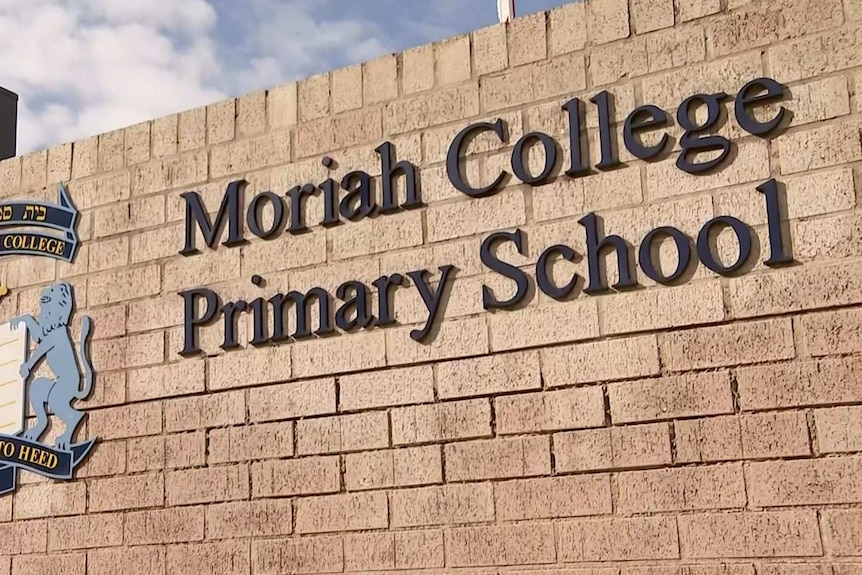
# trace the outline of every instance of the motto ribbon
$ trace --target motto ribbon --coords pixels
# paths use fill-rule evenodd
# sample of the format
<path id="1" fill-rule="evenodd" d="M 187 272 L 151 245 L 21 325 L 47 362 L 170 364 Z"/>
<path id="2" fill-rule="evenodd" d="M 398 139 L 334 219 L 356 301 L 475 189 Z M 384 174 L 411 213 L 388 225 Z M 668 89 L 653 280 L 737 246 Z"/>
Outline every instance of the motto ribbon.
<path id="1" fill-rule="evenodd" d="M 0 435 L 0 496 L 16 489 L 17 468 L 21 468 L 52 479 L 71 479 L 75 469 L 88 455 L 95 441 L 91 440 L 87 442 L 71 446 L 69 450 L 56 450 L 43 444 L 12 436 Z"/>
<path id="2" fill-rule="evenodd" d="M 31 228 L 43 228 L 60 231 L 62 234 L 49 234 L 38 231 L 13 231 L 0 233 L 0 256 L 18 254 L 50 257 L 71 263 L 77 250 L 78 240 L 75 229 L 78 213 L 65 186 L 61 182 L 58 192 L 59 198 L 57 204 L 32 201 L 16 201 L 0 202 L 0 228 L 16 226 L 25 226 Z"/>

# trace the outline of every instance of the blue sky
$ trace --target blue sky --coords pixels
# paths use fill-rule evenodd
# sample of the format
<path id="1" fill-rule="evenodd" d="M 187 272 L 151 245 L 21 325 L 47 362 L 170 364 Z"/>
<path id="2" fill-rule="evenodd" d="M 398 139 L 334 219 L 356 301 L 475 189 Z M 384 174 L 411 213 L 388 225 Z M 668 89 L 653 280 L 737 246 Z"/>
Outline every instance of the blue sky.
<path id="1" fill-rule="evenodd" d="M 24 153 L 298 79 L 310 75 L 477 29 L 497 21 L 495 0 L 173 0 L 144 1 L 116 0 L 0 0 L 0 85 L 19 93 L 18 153 Z M 563 4 L 567 0 L 515 0 L 518 16 Z"/>

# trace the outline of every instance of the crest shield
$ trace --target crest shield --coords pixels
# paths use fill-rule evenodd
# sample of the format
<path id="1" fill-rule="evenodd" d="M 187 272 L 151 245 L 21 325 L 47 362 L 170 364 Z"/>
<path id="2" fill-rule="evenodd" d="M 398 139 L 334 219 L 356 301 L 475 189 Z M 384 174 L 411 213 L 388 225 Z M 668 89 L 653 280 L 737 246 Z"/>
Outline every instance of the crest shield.
<path id="1" fill-rule="evenodd" d="M 27 407 L 26 380 L 20 375 L 20 367 L 27 360 L 28 346 L 28 339 L 27 328 L 23 325 L 12 329 L 11 322 L 0 324 L 0 434 L 16 436 L 24 430 Z"/>

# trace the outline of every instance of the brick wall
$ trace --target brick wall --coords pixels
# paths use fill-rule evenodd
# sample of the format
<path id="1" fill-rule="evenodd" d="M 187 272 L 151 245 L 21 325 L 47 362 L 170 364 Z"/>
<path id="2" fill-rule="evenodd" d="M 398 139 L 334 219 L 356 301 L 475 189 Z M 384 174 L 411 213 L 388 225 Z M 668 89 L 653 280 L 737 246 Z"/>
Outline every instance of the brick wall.
<path id="1" fill-rule="evenodd" d="M 0 575 L 277 575 L 303 572 L 660 575 L 854 575 L 862 573 L 862 271 L 862 2 L 854 0 L 590 0 L 352 67 L 0 163 L 3 196 L 54 199 L 57 182 L 70 180 L 84 242 L 72 266 L 43 258 L 3 259 L 0 274 L 13 292 L 0 303 L 3 318 L 37 310 L 40 288 L 62 278 L 74 284 L 80 311 L 96 321 L 92 350 L 98 379 L 80 435 L 101 439 L 74 482 L 48 482 L 24 473 L 17 493 L 0 498 Z M 537 129 L 561 138 L 566 128 L 562 102 L 606 89 L 616 96 L 619 123 L 637 104 L 654 103 L 670 111 L 692 93 L 734 90 L 763 75 L 789 85 L 793 124 L 777 138 L 760 139 L 741 131 L 732 116 L 720 132 L 734 139 L 738 153 L 730 164 L 710 175 L 687 176 L 669 158 L 650 164 L 623 154 L 624 167 L 534 188 L 513 182 L 491 198 L 471 199 L 455 190 L 446 177 L 444 156 L 455 133 L 472 121 L 505 118 L 512 138 Z M 483 311 L 482 284 L 510 290 L 510 284 L 481 265 L 478 248 L 488 232 L 519 227 L 529 236 L 528 256 L 506 256 L 529 271 L 544 248 L 565 243 L 584 253 L 580 215 L 593 211 L 604 217 L 606 232 L 638 239 L 655 226 L 672 225 L 693 235 L 712 216 L 731 214 L 753 225 L 761 252 L 752 271 L 722 278 L 701 266 L 684 285 L 664 287 L 639 276 L 644 289 L 557 301 L 537 294 L 520 311 Z M 183 310 L 177 291 L 206 284 L 227 299 L 324 285 L 447 264 L 460 268 L 444 320 L 432 341 L 421 345 L 408 336 L 423 321 L 421 301 L 406 294 L 394 304 L 401 326 L 277 346 L 221 352 L 219 327 L 203 331 L 206 357 L 181 358 Z M 373 150 L 385 139 L 421 169 L 423 208 L 232 248 L 182 257 L 185 205 L 179 193 L 196 189 L 214 210 L 230 181 L 245 177 L 252 194 L 325 179 L 324 153 L 338 160 L 337 174 L 380 166 Z M 786 186 L 786 215 L 796 264 L 773 269 L 761 264 L 768 241 L 763 199 L 753 188 L 773 176 Z M 512 148 L 480 138 L 466 163 L 474 177 L 494 176 L 507 163 Z M 251 286 L 251 274 L 265 275 L 269 288 Z M 598 138 L 593 109 L 586 118 L 591 137 Z M 555 269 L 562 279 L 585 264 Z"/>

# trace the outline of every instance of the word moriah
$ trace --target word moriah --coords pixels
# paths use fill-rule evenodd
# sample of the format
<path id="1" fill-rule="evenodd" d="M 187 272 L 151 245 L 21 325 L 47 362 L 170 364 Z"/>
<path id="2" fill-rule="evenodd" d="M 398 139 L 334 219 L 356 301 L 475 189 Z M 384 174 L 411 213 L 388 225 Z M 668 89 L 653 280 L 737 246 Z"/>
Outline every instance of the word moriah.
<path id="1" fill-rule="evenodd" d="M 202 327 L 221 320 L 223 324 L 223 350 L 239 348 L 238 319 L 244 313 L 252 317 L 254 336 L 250 343 L 256 346 L 293 341 L 336 334 L 338 329 L 345 332 L 397 325 L 392 311 L 397 290 L 412 286 L 416 289 L 428 312 L 423 328 L 411 330 L 410 336 L 417 341 L 425 341 L 445 314 L 447 298 L 457 271 L 452 265 L 439 267 L 439 277 L 426 270 L 381 276 L 369 286 L 359 281 L 347 281 L 339 285 L 334 296 L 322 287 L 315 287 L 305 292 L 293 291 L 247 302 L 242 300 L 223 303 L 217 293 L 207 288 L 192 289 L 180 293 L 184 301 L 184 346 L 182 354 L 188 356 L 200 353 L 199 332 Z M 719 216 L 705 223 L 694 241 L 697 260 L 715 273 L 726 276 L 735 274 L 751 259 L 753 242 L 750 226 L 731 216 Z M 638 286 L 630 244 L 618 235 L 600 235 L 598 215 L 589 213 L 578 221 L 585 230 L 588 284 L 583 291 L 589 295 L 608 291 L 604 258 L 609 254 L 616 254 L 619 281 L 610 287 L 619 290 Z M 638 253 L 638 264 L 646 276 L 661 284 L 669 285 L 678 282 L 691 267 L 694 260 L 691 247 L 693 240 L 677 228 L 664 226 L 652 230 L 642 239 Z M 495 252 L 500 243 L 511 242 L 521 255 L 526 255 L 525 232 L 519 229 L 513 232 L 496 232 L 486 237 L 481 246 L 480 259 L 487 268 L 513 281 L 516 288 L 515 295 L 502 302 L 487 285 L 482 286 L 483 308 L 489 310 L 514 308 L 525 300 L 531 292 L 531 278 L 524 270 L 498 258 Z M 558 257 L 574 262 L 580 257 L 570 246 L 555 245 L 548 248 L 539 256 L 535 269 L 536 283 L 542 292 L 560 301 L 572 297 L 580 278 L 576 273 L 565 285 L 558 285 L 552 277 L 550 265 Z M 784 246 L 781 232 L 778 182 L 770 180 L 757 188 L 765 196 L 771 256 L 764 263 L 770 267 L 793 261 Z M 739 248 L 736 260 L 726 265 L 715 255 L 710 240 L 724 228 L 734 231 Z M 666 274 L 655 261 L 653 248 L 668 238 L 676 245 L 678 263 L 674 271 Z M 251 280 L 258 288 L 264 284 L 263 278 L 256 275 Z M 317 322 L 311 318 L 316 304 Z"/>
<path id="2" fill-rule="evenodd" d="M 377 215 L 421 207 L 418 168 L 406 160 L 398 161 L 394 144 L 386 142 L 374 150 L 380 156 L 381 180 L 380 203 L 376 197 L 373 177 L 361 170 L 349 172 L 339 181 L 329 178 L 318 184 L 308 183 L 296 186 L 281 196 L 271 191 L 262 192 L 251 199 L 244 217 L 249 231 L 258 238 L 271 239 L 286 230 L 293 235 L 308 232 L 305 204 L 309 197 L 322 195 L 324 210 L 320 226 L 331 227 Z M 693 95 L 682 102 L 676 112 L 677 123 L 685 130 L 680 140 L 681 151 L 675 163 L 686 173 L 699 174 L 717 168 L 729 158 L 732 144 L 726 137 L 712 133 L 724 118 L 723 102 L 730 96 L 723 92 Z M 228 185 L 214 220 L 199 194 L 193 191 L 180 194 L 186 203 L 184 248 L 179 252 L 187 256 L 198 254 L 196 228 L 200 231 L 206 246 L 215 249 L 226 224 L 229 232 L 222 243 L 226 248 L 245 244 L 242 212 L 245 181 L 239 180 Z M 511 161 L 512 172 L 522 182 L 534 187 L 549 183 L 556 175 L 559 145 L 550 135 L 530 131 L 514 144 Z M 742 129 L 753 135 L 766 136 L 785 123 L 787 110 L 781 106 L 772 119 L 763 122 L 754 117 L 752 108 L 774 102 L 785 97 L 785 87 L 773 79 L 761 78 L 743 85 L 734 100 L 734 115 Z M 481 122 L 467 126 L 454 138 L 447 155 L 447 175 L 453 186 L 468 197 L 490 196 L 501 189 L 511 174 L 503 171 L 488 185 L 473 187 L 465 180 L 461 164 L 471 141 L 482 132 L 493 132 L 503 143 L 508 143 L 508 135 L 503 121 Z M 666 132 L 655 145 L 647 146 L 639 139 L 642 134 L 667 127 L 671 122 L 668 113 L 654 105 L 644 105 L 633 110 L 624 121 L 623 133 L 625 149 L 641 160 L 655 161 L 672 147 L 672 139 Z M 561 106 L 567 112 L 570 155 L 565 177 L 578 177 L 591 173 L 591 168 L 585 164 L 587 134 L 582 120 L 584 104 L 577 97 Z M 612 128 L 613 104 L 611 93 L 603 91 L 589 99 L 597 107 L 601 161 L 593 167 L 599 170 L 611 170 L 621 166 Z M 529 153 L 534 145 L 542 145 L 545 165 L 539 174 L 531 173 L 527 163 Z M 403 179 L 405 200 L 398 203 L 398 179 Z M 336 166 L 333 158 L 324 157 L 321 164 L 329 170 Z M 700 123 L 694 115 L 704 106 L 707 117 Z M 271 221 L 263 219 L 262 214 L 269 205 L 272 215 Z"/>

